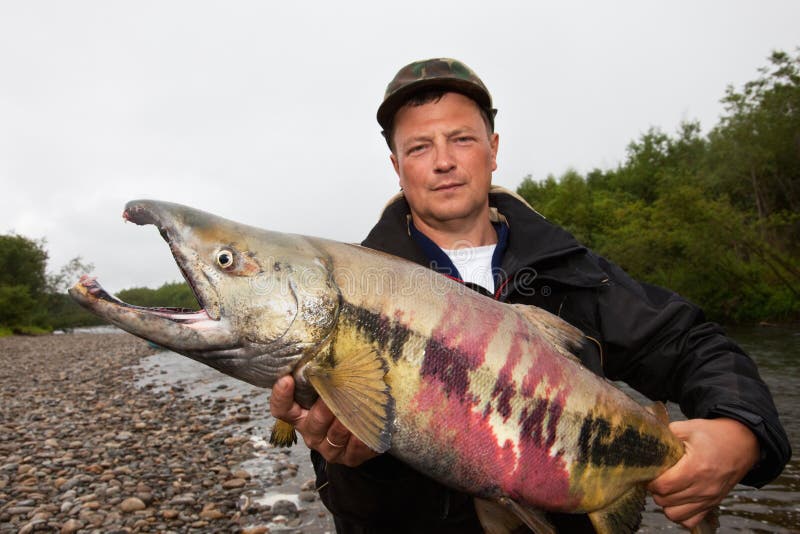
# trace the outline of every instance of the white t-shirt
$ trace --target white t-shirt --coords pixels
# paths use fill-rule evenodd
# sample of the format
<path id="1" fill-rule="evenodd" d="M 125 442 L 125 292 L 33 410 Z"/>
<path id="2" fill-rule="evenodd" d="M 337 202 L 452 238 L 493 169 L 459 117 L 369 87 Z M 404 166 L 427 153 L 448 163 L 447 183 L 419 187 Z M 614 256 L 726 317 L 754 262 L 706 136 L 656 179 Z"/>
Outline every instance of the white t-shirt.
<path id="1" fill-rule="evenodd" d="M 495 287 L 491 266 L 492 258 L 496 245 L 491 245 L 468 248 L 454 249 L 443 249 L 443 251 L 450 259 L 460 274 L 463 281 L 473 283 L 481 286 L 491 293 L 494 293 Z"/>

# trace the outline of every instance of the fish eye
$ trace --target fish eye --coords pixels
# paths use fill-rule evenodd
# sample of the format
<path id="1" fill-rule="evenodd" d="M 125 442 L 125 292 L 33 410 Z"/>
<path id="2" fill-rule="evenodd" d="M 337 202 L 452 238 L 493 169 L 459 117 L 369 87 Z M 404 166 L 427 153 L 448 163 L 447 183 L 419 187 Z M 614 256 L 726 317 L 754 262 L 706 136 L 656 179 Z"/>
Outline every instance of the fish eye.
<path id="1" fill-rule="evenodd" d="M 233 253 L 229 250 L 224 250 L 217 252 L 216 260 L 219 266 L 224 269 L 230 268 L 234 262 L 234 257 Z"/>

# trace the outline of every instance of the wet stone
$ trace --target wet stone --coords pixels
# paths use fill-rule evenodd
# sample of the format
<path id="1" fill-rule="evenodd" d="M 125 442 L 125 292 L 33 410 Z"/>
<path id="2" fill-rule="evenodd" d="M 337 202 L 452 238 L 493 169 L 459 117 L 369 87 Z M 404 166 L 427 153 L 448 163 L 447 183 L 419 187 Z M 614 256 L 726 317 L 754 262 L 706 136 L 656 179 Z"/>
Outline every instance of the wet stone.
<path id="1" fill-rule="evenodd" d="M 316 492 L 310 491 L 301 491 L 298 495 L 299 500 L 300 500 L 304 502 L 313 502 L 317 499 L 317 495 Z"/>
<path id="2" fill-rule="evenodd" d="M 287 500 L 278 500 L 273 504 L 271 508 L 271 512 L 275 515 L 293 516 L 297 514 L 297 509 L 296 505 L 292 502 Z"/>

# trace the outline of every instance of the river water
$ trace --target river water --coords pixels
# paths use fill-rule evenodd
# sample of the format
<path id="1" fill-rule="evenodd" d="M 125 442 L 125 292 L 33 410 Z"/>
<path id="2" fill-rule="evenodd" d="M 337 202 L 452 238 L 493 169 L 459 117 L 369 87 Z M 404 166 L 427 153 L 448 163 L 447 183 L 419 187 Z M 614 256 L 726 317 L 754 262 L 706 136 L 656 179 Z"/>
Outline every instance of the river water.
<path id="1" fill-rule="evenodd" d="M 778 479 L 758 490 L 738 485 L 720 507 L 720 532 L 800 533 L 800 417 L 800 326 L 790 327 L 758 327 L 731 329 L 729 334 L 741 344 L 759 365 L 760 372 L 772 391 L 783 424 L 789 436 L 795 456 Z M 200 396 L 227 395 L 253 395 L 256 388 L 226 376 L 208 367 L 171 352 L 163 352 L 142 361 L 142 381 L 164 385 L 179 383 L 186 387 L 188 394 Z M 263 498 L 289 498 L 295 502 L 300 482 L 313 476 L 305 448 L 302 444 L 293 448 L 290 459 L 301 466 L 299 476 L 282 487 L 274 487 Z M 650 498 L 644 514 L 641 532 L 686 532 L 665 518 Z M 260 437 L 267 432 L 272 422 L 268 415 L 267 396 L 259 393 L 255 398 L 252 414 L 265 414 L 243 430 Z M 269 473 L 271 461 L 270 455 L 264 454 L 245 467 L 256 475 Z M 329 517 L 322 516 L 302 530 L 307 533 L 324 533 L 333 531 Z M 676 406 L 669 406 L 673 419 L 682 418 Z M 320 507 L 317 501 L 312 507 Z"/>

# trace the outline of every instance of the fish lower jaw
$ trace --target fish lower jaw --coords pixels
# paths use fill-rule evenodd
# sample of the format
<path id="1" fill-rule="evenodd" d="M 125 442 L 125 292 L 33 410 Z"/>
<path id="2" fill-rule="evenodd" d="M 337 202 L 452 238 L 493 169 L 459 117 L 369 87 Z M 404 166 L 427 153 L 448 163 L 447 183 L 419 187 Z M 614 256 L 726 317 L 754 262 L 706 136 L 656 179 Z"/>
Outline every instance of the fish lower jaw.
<path id="1" fill-rule="evenodd" d="M 183 308 L 163 307 L 147 307 L 132 305 L 122 301 L 107 292 L 97 281 L 96 277 L 83 275 L 77 283 L 68 292 L 80 303 L 106 319 L 104 312 L 115 308 L 168 319 L 178 323 L 189 325 L 198 330 L 210 329 L 219 321 L 211 317 L 207 309 L 192 310 Z"/>
<path id="2" fill-rule="evenodd" d="M 164 307 L 143 307 L 128 304 L 107 293 L 93 277 L 83 276 L 68 292 L 81 305 L 108 322 L 137 336 L 180 353 L 199 351 L 220 351 L 240 349 L 243 344 L 239 336 L 234 333 L 229 321 L 224 317 L 218 320 L 213 319 L 206 309 L 194 310 Z"/>

